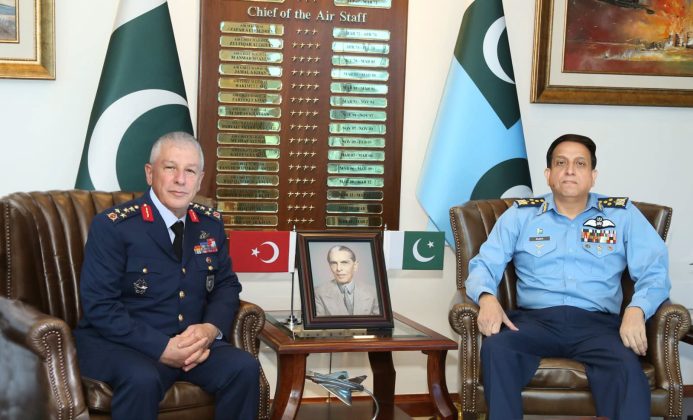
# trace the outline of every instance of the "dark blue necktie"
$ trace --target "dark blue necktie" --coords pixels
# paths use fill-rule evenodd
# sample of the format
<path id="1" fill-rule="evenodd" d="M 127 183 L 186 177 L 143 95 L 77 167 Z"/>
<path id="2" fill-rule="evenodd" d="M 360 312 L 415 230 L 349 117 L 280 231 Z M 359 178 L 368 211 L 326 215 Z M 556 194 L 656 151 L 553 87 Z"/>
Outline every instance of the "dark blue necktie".
<path id="1" fill-rule="evenodd" d="M 182 260 L 183 247 L 183 243 L 184 223 L 179 220 L 171 226 L 171 228 L 175 235 L 173 243 L 173 248 L 178 260 Z"/>

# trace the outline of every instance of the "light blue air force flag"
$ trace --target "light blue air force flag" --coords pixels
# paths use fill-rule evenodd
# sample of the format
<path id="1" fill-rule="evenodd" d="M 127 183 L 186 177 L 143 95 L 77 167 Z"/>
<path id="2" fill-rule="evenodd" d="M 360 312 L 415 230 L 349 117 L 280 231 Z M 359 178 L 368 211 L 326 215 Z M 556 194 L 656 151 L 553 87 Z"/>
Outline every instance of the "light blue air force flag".
<path id="1" fill-rule="evenodd" d="M 419 181 L 417 197 L 436 229 L 445 232 L 448 244 L 454 244 L 449 221 L 449 208 L 469 200 L 505 197 L 526 197 L 532 194 L 530 177 L 514 80 L 505 21 L 501 0 L 477 0 L 468 7 L 463 18 L 446 84 Z"/>

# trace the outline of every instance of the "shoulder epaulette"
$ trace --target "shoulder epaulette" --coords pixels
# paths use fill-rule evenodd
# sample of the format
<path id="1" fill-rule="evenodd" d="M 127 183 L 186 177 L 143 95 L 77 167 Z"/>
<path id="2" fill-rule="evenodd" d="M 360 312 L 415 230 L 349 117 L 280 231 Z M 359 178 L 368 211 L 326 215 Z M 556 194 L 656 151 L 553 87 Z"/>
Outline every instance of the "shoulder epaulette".
<path id="1" fill-rule="evenodd" d="M 200 215 L 204 215 L 211 218 L 221 221 L 221 215 L 219 211 L 211 207 L 209 207 L 196 203 L 191 203 L 189 209 Z"/>
<path id="2" fill-rule="evenodd" d="M 134 205 L 115 207 L 108 213 L 106 215 L 110 220 L 114 222 L 118 222 L 129 218 L 135 215 L 140 214 L 140 206 L 136 204 Z"/>
<path id="3" fill-rule="evenodd" d="M 520 208 L 527 207 L 538 207 L 544 204 L 545 200 L 544 198 L 526 198 L 522 199 L 515 200 L 515 204 Z"/>
<path id="4" fill-rule="evenodd" d="M 599 209 L 608 208 L 626 208 L 627 203 L 628 201 L 628 197 L 606 197 L 598 199 L 598 205 Z"/>

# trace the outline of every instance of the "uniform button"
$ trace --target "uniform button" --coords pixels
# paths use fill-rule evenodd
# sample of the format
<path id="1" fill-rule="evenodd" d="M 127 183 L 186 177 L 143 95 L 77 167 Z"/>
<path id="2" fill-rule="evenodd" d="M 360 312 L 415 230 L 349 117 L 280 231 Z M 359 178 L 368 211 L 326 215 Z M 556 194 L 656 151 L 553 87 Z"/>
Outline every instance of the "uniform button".
<path id="1" fill-rule="evenodd" d="M 179 290 L 179 295 L 180 299 L 186 298 L 185 297 L 185 292 L 181 290 L 180 292 Z"/>
<path id="2" fill-rule="evenodd" d="M 146 267 L 142 269 L 142 272 L 145 274 L 149 273 L 148 272 L 148 270 Z"/>
<path id="3" fill-rule="evenodd" d="M 185 274 L 186 274 L 186 269 L 184 266 L 182 269 L 182 273 Z"/>
<path id="4" fill-rule="evenodd" d="M 208 265 L 208 270 L 211 271 L 215 268 L 214 267 L 210 265 L 209 267 Z"/>
<path id="5" fill-rule="evenodd" d="M 184 319 L 183 315 L 181 314 L 179 314 L 178 317 L 179 322 L 182 322 Z"/>

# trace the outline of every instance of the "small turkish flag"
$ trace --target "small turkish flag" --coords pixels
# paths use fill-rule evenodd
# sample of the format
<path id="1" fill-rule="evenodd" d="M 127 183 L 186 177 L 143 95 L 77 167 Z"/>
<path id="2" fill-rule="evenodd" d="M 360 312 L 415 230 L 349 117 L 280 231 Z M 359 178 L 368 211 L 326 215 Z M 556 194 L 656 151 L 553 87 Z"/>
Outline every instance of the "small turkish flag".
<path id="1" fill-rule="evenodd" d="M 228 231 L 229 243 L 229 253 L 232 260 L 232 267 L 235 272 L 290 272 L 294 270 L 295 233 L 287 231 Z"/>

